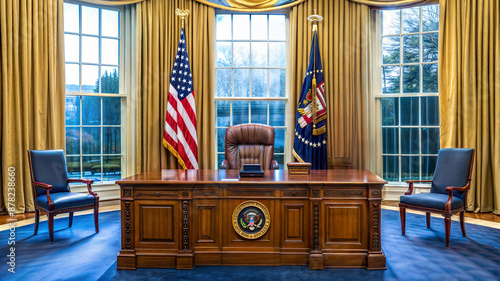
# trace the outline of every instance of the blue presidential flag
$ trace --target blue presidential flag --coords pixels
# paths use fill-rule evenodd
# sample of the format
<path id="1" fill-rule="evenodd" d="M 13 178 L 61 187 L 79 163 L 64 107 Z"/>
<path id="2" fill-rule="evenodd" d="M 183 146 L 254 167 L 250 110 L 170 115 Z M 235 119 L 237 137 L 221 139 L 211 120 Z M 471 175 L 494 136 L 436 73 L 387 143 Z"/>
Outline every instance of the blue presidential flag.
<path id="1" fill-rule="evenodd" d="M 302 87 L 296 113 L 296 122 L 295 127 L 293 153 L 296 159 L 301 162 L 310 162 L 312 169 L 327 169 L 326 129 L 326 121 L 327 117 L 326 110 L 326 106 L 325 87 L 323 79 L 323 73 L 316 31 L 314 31 L 311 49 L 309 64 Z"/>

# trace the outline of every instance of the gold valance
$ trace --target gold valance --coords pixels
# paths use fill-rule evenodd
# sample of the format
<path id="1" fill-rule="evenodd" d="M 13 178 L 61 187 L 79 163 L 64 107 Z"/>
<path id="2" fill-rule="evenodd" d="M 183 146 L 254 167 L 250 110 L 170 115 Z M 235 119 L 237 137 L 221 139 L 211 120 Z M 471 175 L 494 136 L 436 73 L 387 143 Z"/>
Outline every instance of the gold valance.
<path id="1" fill-rule="evenodd" d="M 399 9 L 406 8 L 423 5 L 438 4 L 440 0 L 349 0 L 349 1 L 367 5 L 375 9 Z"/>
<path id="2" fill-rule="evenodd" d="M 212 7 L 217 8 L 234 11 L 251 12 L 259 12 L 270 11 L 285 8 L 292 7 L 305 1 L 306 0 L 193 0 L 195 1 Z"/>
<path id="3" fill-rule="evenodd" d="M 78 2 L 101 5 L 115 6 L 132 4 L 139 3 L 145 0 L 78 0 Z"/>

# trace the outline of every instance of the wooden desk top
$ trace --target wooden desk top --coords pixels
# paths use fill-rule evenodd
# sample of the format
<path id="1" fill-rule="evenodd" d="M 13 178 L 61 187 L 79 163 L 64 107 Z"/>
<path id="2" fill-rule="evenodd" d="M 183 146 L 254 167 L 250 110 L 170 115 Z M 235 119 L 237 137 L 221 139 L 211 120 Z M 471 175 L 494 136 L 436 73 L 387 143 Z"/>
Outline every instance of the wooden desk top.
<path id="1" fill-rule="evenodd" d="M 277 185 L 285 183 L 289 185 L 290 183 L 313 185 L 320 185 L 325 183 L 332 184 L 345 184 L 349 185 L 364 184 L 387 184 L 385 180 L 367 170 L 348 170 L 344 169 L 334 170 L 311 170 L 311 174 L 307 175 L 289 175 L 287 170 L 273 170 L 265 171 L 264 177 L 259 178 L 245 177 L 239 178 L 239 170 L 167 170 L 147 172 L 125 178 L 116 182 L 118 185 L 142 185 L 165 184 L 165 183 L 182 185 L 197 184 L 221 184 L 225 183 L 235 185 L 255 184 L 256 183 L 263 184 L 263 187 L 271 185 Z"/>

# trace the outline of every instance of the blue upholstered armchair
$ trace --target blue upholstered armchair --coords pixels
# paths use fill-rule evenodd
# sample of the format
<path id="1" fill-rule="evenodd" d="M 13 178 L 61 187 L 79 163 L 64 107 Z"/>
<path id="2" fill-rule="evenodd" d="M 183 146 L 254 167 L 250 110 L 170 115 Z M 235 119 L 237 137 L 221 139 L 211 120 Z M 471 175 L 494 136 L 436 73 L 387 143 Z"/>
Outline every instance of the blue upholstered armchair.
<path id="1" fill-rule="evenodd" d="M 474 153 L 474 149 L 458 148 L 446 148 L 439 151 L 434 175 L 432 180 L 408 180 L 409 188 L 405 195 L 401 196 L 399 205 L 400 209 L 401 225 L 402 235 L 405 235 L 405 231 L 406 209 L 414 209 L 426 212 L 427 228 L 430 228 L 430 213 L 438 213 L 444 216 L 446 241 L 446 246 L 449 247 L 451 220 L 453 214 L 460 213 L 460 221 L 462 233 L 465 238 L 466 234 L 464 221 L 465 207 L 467 199 L 467 192 L 470 186 L 473 165 Z M 431 188 L 430 193 L 412 194 L 414 182 L 431 182 Z"/>
<path id="2" fill-rule="evenodd" d="M 72 227 L 73 216 L 73 212 L 88 209 L 94 209 L 94 220 L 96 233 L 99 233 L 98 218 L 99 196 L 91 189 L 92 180 L 80 179 L 69 179 L 63 150 L 29 150 L 28 155 L 33 193 L 35 204 L 35 223 L 34 236 L 38 231 L 40 211 L 43 211 L 48 217 L 48 222 L 50 242 L 54 244 L 54 216 L 60 213 L 69 212 L 69 227 Z M 87 184 L 89 194 L 75 193 L 70 192 L 69 182 L 79 182 Z"/>

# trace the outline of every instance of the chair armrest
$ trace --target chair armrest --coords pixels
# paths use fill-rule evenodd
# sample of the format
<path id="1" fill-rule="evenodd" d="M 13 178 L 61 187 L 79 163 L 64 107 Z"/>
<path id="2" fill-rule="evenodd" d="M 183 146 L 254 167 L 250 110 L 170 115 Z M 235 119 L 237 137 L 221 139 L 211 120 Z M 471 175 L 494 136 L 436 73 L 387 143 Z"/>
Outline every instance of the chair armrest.
<path id="1" fill-rule="evenodd" d="M 414 183 L 419 182 L 432 182 L 432 180 L 405 180 L 405 182 L 409 184 L 408 190 L 405 193 L 405 195 L 411 195 L 413 191 L 413 187 Z"/>
<path id="2" fill-rule="evenodd" d="M 449 194 L 448 200 L 447 201 L 445 205 L 445 211 L 451 211 L 451 205 L 453 196 L 453 192 L 456 191 L 463 192 L 467 191 L 470 187 L 470 182 L 468 182 L 466 186 L 461 187 L 449 186 L 445 189 Z M 466 205 L 466 204 L 467 203 L 463 204 Z"/>
<path id="3" fill-rule="evenodd" d="M 279 170 L 279 165 L 277 161 L 276 160 L 272 160 L 271 163 L 271 170 Z"/>
<path id="4" fill-rule="evenodd" d="M 48 191 L 51 190 L 52 190 L 52 185 L 39 182 L 34 181 L 33 180 L 32 185 L 36 187 L 42 188 Z"/>
<path id="5" fill-rule="evenodd" d="M 227 160 L 223 160 L 223 161 L 220 166 L 220 169 L 228 169 L 228 162 Z"/>
<path id="6" fill-rule="evenodd" d="M 67 179 L 68 183 L 75 182 L 87 183 L 87 187 L 89 194 L 93 195 L 95 198 L 97 195 L 97 193 L 96 193 L 92 190 L 91 185 L 93 182 L 93 180 L 87 179 Z"/>

